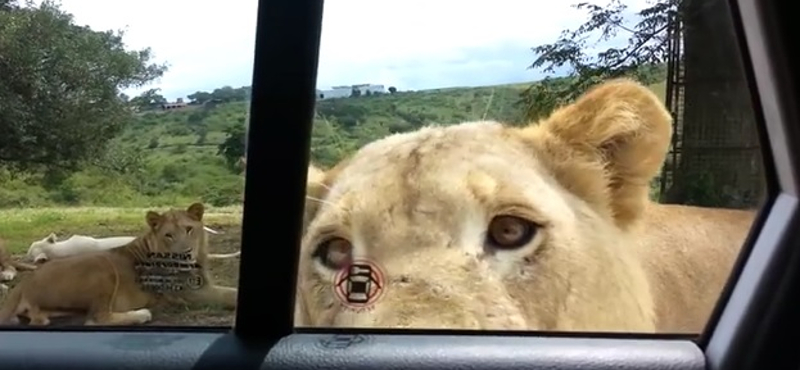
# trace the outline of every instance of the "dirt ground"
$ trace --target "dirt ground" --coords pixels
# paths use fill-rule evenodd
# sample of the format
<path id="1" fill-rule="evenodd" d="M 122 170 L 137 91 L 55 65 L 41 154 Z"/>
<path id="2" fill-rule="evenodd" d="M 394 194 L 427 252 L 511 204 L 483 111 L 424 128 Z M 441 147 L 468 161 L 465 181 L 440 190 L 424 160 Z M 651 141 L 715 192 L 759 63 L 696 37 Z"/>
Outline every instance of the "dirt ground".
<path id="1" fill-rule="evenodd" d="M 235 312 L 218 308 L 190 306 L 192 307 L 172 307 L 165 309 L 153 309 L 153 321 L 145 325 L 174 326 L 232 326 Z M 239 250 L 241 238 L 241 230 L 239 225 L 222 225 L 208 224 L 206 225 L 222 233 L 218 235 L 209 234 L 209 249 L 211 253 L 229 253 Z M 234 258 L 209 261 L 212 277 L 217 285 L 238 286 L 239 257 Z M 61 318 L 51 320 L 53 326 L 72 325 L 82 325 L 84 319 L 79 317 L 69 319 Z M 13 286 L 24 273 L 20 273 L 19 277 L 6 285 Z"/>

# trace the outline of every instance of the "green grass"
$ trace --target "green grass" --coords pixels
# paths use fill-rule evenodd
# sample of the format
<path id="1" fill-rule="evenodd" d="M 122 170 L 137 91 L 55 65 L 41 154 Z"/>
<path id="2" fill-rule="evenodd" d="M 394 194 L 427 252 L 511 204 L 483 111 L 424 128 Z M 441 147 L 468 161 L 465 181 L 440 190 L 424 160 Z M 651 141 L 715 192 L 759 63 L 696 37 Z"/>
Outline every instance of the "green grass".
<path id="1" fill-rule="evenodd" d="M 146 231 L 145 214 L 149 210 L 163 211 L 167 208 L 123 208 L 101 207 L 45 207 L 41 208 L 24 208 L 0 210 L 0 235 L 6 242 L 9 253 L 25 253 L 31 242 L 42 239 L 54 231 L 60 239 L 76 234 L 99 237 L 103 236 L 138 235 Z M 226 226 L 241 224 L 241 207 L 237 206 L 232 207 L 210 208 L 205 211 L 204 222 L 211 227 L 218 225 Z"/>

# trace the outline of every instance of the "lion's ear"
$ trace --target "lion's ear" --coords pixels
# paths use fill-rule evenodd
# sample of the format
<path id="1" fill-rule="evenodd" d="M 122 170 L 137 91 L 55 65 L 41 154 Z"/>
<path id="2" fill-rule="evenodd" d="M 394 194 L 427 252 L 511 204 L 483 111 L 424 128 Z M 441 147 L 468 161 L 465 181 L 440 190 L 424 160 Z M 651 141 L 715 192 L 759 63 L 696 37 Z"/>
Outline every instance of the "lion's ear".
<path id="1" fill-rule="evenodd" d="M 56 243 L 57 239 L 57 236 L 54 234 L 56 233 L 51 233 L 46 239 L 47 242 L 52 244 Z"/>
<path id="2" fill-rule="evenodd" d="M 186 213 L 196 221 L 202 221 L 204 213 L 204 206 L 203 204 L 198 202 L 199 203 L 194 203 L 190 205 L 187 209 Z"/>
<path id="3" fill-rule="evenodd" d="M 155 230 L 161 220 L 161 215 L 158 213 L 154 211 L 148 211 L 145 218 L 147 224 L 151 229 Z"/>
<path id="4" fill-rule="evenodd" d="M 522 129 L 522 137 L 527 137 L 556 176 L 561 184 L 587 201 L 608 211 L 620 227 L 625 227 L 640 217 L 649 199 L 650 182 L 657 174 L 665 159 L 672 135 L 671 117 L 661 101 L 651 90 L 635 81 L 627 79 L 614 79 L 601 84 L 591 89 L 573 103 L 558 109 L 549 117 L 538 125 Z"/>

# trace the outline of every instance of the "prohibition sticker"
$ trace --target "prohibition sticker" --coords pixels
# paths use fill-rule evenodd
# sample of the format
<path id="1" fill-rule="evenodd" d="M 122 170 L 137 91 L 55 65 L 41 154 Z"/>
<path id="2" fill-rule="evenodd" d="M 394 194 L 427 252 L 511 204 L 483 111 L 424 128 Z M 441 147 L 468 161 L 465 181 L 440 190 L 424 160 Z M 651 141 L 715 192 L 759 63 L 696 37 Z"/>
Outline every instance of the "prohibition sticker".
<path id="1" fill-rule="evenodd" d="M 374 304 L 382 295 L 385 289 L 385 275 L 382 269 L 375 262 L 368 260 L 355 260 L 347 267 L 341 270 L 335 275 L 333 283 L 334 294 L 344 307 L 360 312 L 370 309 Z"/>
<path id="2" fill-rule="evenodd" d="M 201 288 L 205 283 L 201 271 L 201 266 L 193 260 L 191 254 L 161 253 L 151 253 L 144 259 L 135 263 L 135 269 L 137 273 L 137 281 L 143 289 L 154 292 L 161 293 L 178 292 L 188 289 L 195 290 Z"/>
<path id="3" fill-rule="evenodd" d="M 186 287 L 193 290 L 200 289 L 204 284 L 204 279 L 202 275 L 198 273 L 193 273 L 187 277 L 185 281 Z"/>

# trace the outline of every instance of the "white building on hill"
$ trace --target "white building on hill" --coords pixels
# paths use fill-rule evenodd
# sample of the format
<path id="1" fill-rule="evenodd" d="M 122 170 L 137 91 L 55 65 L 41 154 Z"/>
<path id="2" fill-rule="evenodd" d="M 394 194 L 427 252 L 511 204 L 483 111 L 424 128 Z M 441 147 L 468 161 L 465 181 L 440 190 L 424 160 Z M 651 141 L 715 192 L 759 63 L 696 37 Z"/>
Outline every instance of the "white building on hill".
<path id="1" fill-rule="evenodd" d="M 353 85 L 353 88 L 356 89 L 360 90 L 362 94 L 367 94 L 367 92 L 373 93 L 377 93 L 381 94 L 386 92 L 384 86 L 380 84 L 360 84 L 356 85 Z"/>
<path id="2" fill-rule="evenodd" d="M 352 93 L 352 86 L 335 86 L 330 89 L 326 90 L 321 90 L 317 89 L 317 99 L 322 100 L 336 98 L 343 98 L 350 97 Z"/>
<path id="3" fill-rule="evenodd" d="M 369 95 L 375 93 L 381 94 L 386 92 L 384 85 L 378 84 L 357 84 L 348 86 L 346 85 L 334 86 L 330 89 L 324 90 L 316 89 L 316 100 L 323 100 L 335 98 L 342 98 L 351 97 L 354 91 L 358 90 L 361 95 Z"/>

